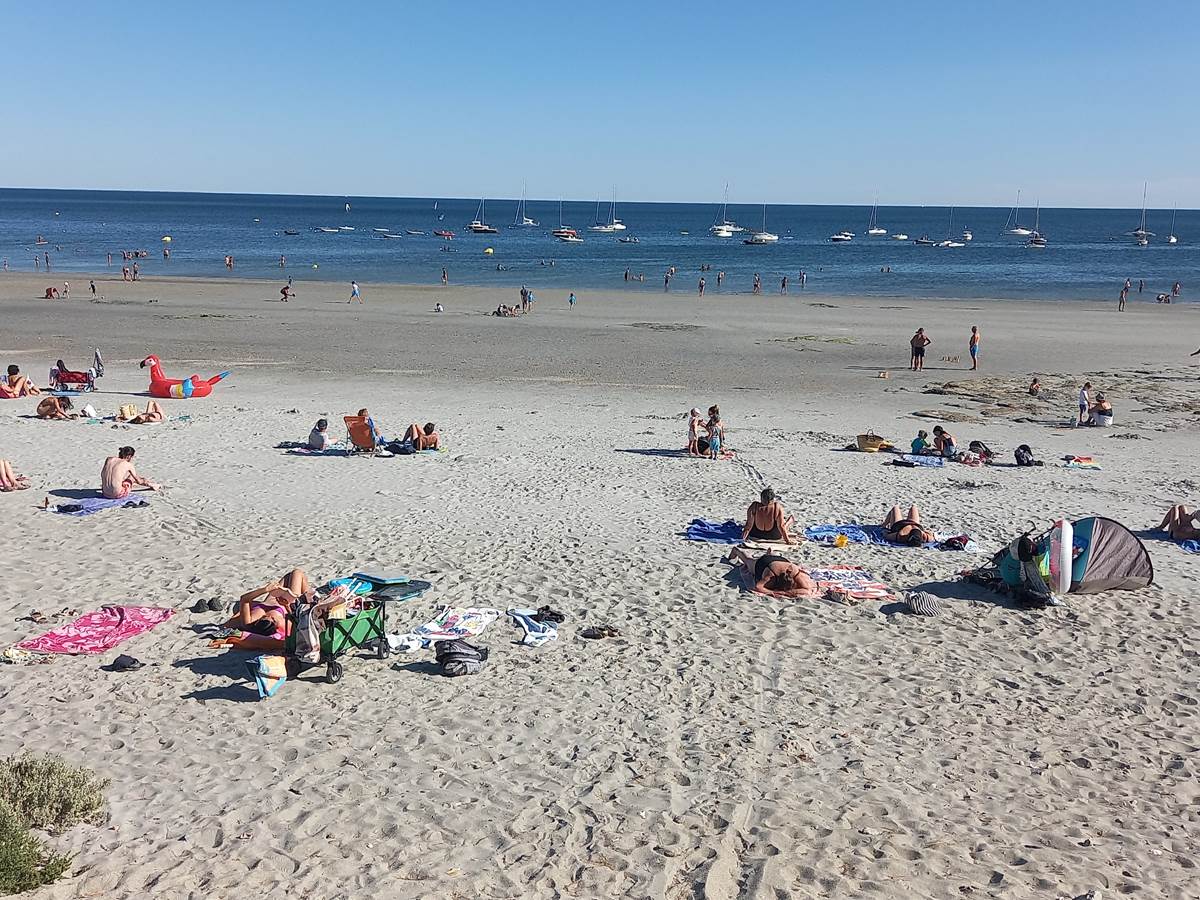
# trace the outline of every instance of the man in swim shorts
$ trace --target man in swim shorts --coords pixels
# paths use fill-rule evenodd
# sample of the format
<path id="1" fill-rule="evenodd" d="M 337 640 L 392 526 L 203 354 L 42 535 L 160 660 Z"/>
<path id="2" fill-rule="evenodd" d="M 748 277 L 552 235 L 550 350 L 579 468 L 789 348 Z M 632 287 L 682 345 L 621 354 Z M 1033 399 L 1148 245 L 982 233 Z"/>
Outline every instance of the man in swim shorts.
<path id="1" fill-rule="evenodd" d="M 980 339 L 980 334 L 977 326 L 971 326 L 971 335 L 969 341 L 969 351 L 971 358 L 971 370 L 978 370 L 978 358 Z"/>
<path id="2" fill-rule="evenodd" d="M 932 343 L 925 333 L 923 328 L 918 328 L 916 332 L 910 340 L 911 352 L 911 356 L 910 367 L 912 371 L 921 371 L 923 368 L 923 362 L 925 354 L 925 348 Z"/>

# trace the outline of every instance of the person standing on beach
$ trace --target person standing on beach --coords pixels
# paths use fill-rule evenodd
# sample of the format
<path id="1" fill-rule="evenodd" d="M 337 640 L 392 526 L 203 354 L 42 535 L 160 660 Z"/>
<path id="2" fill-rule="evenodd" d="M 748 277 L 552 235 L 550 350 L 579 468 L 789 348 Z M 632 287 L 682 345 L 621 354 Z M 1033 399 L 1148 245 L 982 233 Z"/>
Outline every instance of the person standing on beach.
<path id="1" fill-rule="evenodd" d="M 1132 284 L 1131 279 L 1127 278 L 1124 283 L 1123 289 L 1127 294 L 1132 288 Z"/>
<path id="2" fill-rule="evenodd" d="M 1143 279 L 1139 279 L 1138 287 L 1138 291 L 1139 295 L 1143 292 L 1145 283 Z"/>
<path id="3" fill-rule="evenodd" d="M 753 280 L 752 293 L 756 295 L 761 293 L 761 278 L 759 273 L 754 273 Z"/>
<path id="4" fill-rule="evenodd" d="M 359 286 L 356 281 L 351 281 L 351 296 L 347 303 L 353 303 L 356 299 L 360 304 L 364 304 L 362 299 Z"/>
<path id="5" fill-rule="evenodd" d="M 701 276 L 698 282 L 698 296 L 702 298 L 704 295 L 706 284 L 705 277 Z"/>
<path id="6" fill-rule="evenodd" d="M 45 272 L 51 272 L 51 264 L 49 255 L 48 251 L 44 251 Z"/>
<path id="7" fill-rule="evenodd" d="M 1126 305 L 1127 293 L 1127 289 L 1122 288 L 1119 295 L 1118 312 L 1124 312 Z"/>
<path id="8" fill-rule="evenodd" d="M 717 273 L 717 285 L 719 289 L 722 285 L 725 275 L 724 271 L 722 270 Z"/>
<path id="9" fill-rule="evenodd" d="M 108 252 L 106 256 L 106 266 L 111 268 L 112 262 L 112 253 Z"/>
<path id="10" fill-rule="evenodd" d="M 441 282 L 444 287 L 448 285 L 448 273 L 447 269 L 443 266 L 441 273 Z"/>
<path id="11" fill-rule="evenodd" d="M 89 284 L 92 300 L 95 301 L 97 296 L 97 291 L 96 286 L 94 280 L 90 280 Z"/>
<path id="12" fill-rule="evenodd" d="M 1092 386 L 1090 381 L 1084 383 L 1079 392 L 1078 399 L 1078 406 L 1079 410 L 1078 417 L 1076 424 L 1077 426 L 1086 424 L 1090 409 L 1090 391 Z"/>
<path id="13" fill-rule="evenodd" d="M 140 270 L 139 264 L 135 261 L 131 269 L 131 281 L 137 281 L 139 276 Z"/>
<path id="14" fill-rule="evenodd" d="M 922 371 L 926 347 L 932 343 L 931 339 L 926 335 L 923 328 L 918 328 L 914 335 L 910 340 L 911 352 L 911 356 L 910 367 L 912 371 Z"/>
<path id="15" fill-rule="evenodd" d="M 788 278 L 785 274 L 781 279 L 780 294 L 785 296 L 788 292 Z"/>
<path id="16" fill-rule="evenodd" d="M 577 300 L 576 296 L 574 292 L 570 292 L 568 299 L 569 306 L 572 310 L 575 307 Z"/>
<path id="17" fill-rule="evenodd" d="M 800 286 L 803 290 L 806 286 L 807 274 L 805 270 L 801 270 L 799 274 L 800 280 Z"/>
<path id="18" fill-rule="evenodd" d="M 1181 282 L 1177 281 L 1172 285 L 1172 297 L 1178 298 L 1180 296 L 1182 287 Z"/>
<path id="19" fill-rule="evenodd" d="M 664 276 L 664 291 L 669 291 L 669 289 L 671 278 L 671 272 L 669 269 Z"/>
<path id="20" fill-rule="evenodd" d="M 627 268 L 624 272 L 624 281 L 627 282 L 630 280 L 630 270 Z"/>
<path id="21" fill-rule="evenodd" d="M 977 326 L 971 326 L 971 335 L 969 341 L 969 352 L 971 359 L 971 371 L 978 370 L 978 356 L 981 337 Z"/>
<path id="22" fill-rule="evenodd" d="M 279 259 L 279 268 L 286 268 L 286 255 L 281 255 Z"/>

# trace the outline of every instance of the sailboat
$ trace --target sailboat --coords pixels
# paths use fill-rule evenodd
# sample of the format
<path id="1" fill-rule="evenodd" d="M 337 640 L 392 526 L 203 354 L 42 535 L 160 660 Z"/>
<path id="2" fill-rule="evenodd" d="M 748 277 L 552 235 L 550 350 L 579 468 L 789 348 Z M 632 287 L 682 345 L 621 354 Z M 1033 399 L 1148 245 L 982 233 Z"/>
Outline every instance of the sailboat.
<path id="1" fill-rule="evenodd" d="M 582 242 L 574 228 L 563 224 L 563 202 L 560 198 L 559 209 L 559 223 L 558 228 L 552 231 L 552 235 L 565 242 L 571 243 Z"/>
<path id="2" fill-rule="evenodd" d="M 750 237 L 743 240 L 743 243 L 749 245 L 761 245 L 774 243 L 779 241 L 779 235 L 768 232 L 765 227 L 766 211 L 766 204 L 763 205 L 762 225 L 761 230 L 757 231 L 751 232 Z"/>
<path id="3" fill-rule="evenodd" d="M 498 229 L 484 222 L 485 208 L 485 200 L 481 198 L 476 217 L 466 226 L 471 232 L 479 234 L 498 234 Z"/>
<path id="4" fill-rule="evenodd" d="M 523 183 L 521 199 L 518 205 L 515 217 L 513 223 L 514 227 L 537 227 L 539 223 L 527 215 L 526 204 L 526 187 L 524 181 Z"/>
<path id="5" fill-rule="evenodd" d="M 600 233 L 613 233 L 626 230 L 626 227 L 616 215 L 615 211 L 616 193 L 614 189 L 612 202 L 610 208 L 610 214 L 608 222 L 601 222 L 599 219 L 599 209 L 600 201 L 597 200 L 596 224 L 590 226 L 588 230 Z"/>
<path id="6" fill-rule="evenodd" d="M 1142 211 L 1139 227 L 1129 233 L 1140 247 L 1148 245 L 1148 238 L 1155 235 L 1146 229 L 1146 203 L 1148 187 L 1148 182 L 1144 182 Z"/>
<path id="7" fill-rule="evenodd" d="M 877 196 L 872 207 L 868 230 L 867 234 L 871 236 L 880 236 L 888 234 L 887 230 L 878 225 L 877 216 L 878 201 Z"/>
<path id="8" fill-rule="evenodd" d="M 964 242 L 952 240 L 951 236 L 953 229 L 953 216 L 954 208 L 950 207 L 947 235 L 946 239 L 935 245 L 940 248 L 961 248 L 965 246 Z"/>
<path id="9" fill-rule="evenodd" d="M 1030 236 L 1033 231 L 1019 224 L 1020 202 L 1020 190 L 1017 190 L 1016 204 L 1012 210 L 1006 223 L 1003 233 L 1011 235 L 1022 236 Z"/>
<path id="10" fill-rule="evenodd" d="M 1027 243 L 1028 247 L 1034 249 L 1043 249 L 1047 246 L 1048 242 L 1045 236 L 1040 233 L 1040 199 L 1035 208 L 1035 221 L 1031 236 Z"/>
<path id="11" fill-rule="evenodd" d="M 718 237 L 731 237 L 733 234 L 743 232 L 745 229 L 733 221 L 728 219 L 727 213 L 728 201 L 728 184 L 727 182 L 721 207 L 720 218 L 709 229 L 710 233 Z"/>
<path id="12" fill-rule="evenodd" d="M 348 201 L 345 204 L 345 212 L 348 212 L 347 213 L 351 211 L 351 205 Z"/>
<path id="13" fill-rule="evenodd" d="M 1170 244 L 1178 244 L 1178 239 L 1174 232 L 1177 208 L 1173 207 L 1172 217 L 1170 231 L 1165 243 Z"/>

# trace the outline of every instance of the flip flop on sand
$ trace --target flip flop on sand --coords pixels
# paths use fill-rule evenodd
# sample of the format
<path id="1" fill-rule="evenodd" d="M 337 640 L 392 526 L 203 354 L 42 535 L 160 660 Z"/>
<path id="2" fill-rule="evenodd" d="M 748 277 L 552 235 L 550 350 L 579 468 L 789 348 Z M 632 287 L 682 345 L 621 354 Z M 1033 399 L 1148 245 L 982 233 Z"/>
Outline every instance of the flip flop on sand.
<path id="1" fill-rule="evenodd" d="M 609 625 L 587 627 L 581 632 L 581 636 L 588 639 L 599 639 L 619 637 L 621 633 L 617 628 Z"/>

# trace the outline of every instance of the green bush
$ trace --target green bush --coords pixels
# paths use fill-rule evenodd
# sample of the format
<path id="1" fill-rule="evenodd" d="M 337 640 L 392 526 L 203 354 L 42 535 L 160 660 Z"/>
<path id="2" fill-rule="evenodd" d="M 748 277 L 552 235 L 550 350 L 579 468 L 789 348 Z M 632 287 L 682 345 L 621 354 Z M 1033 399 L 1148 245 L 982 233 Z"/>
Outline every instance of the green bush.
<path id="1" fill-rule="evenodd" d="M 70 867 L 71 859 L 67 856 L 49 853 L 40 841 L 28 829 L 15 811 L 4 803 L 0 803 L 0 893 L 11 894 L 27 891 L 52 882 L 65 873 Z"/>
<path id="2" fill-rule="evenodd" d="M 13 809 L 27 826 L 57 834 L 79 823 L 97 823 L 103 819 L 103 793 L 109 784 L 86 768 L 72 766 L 60 757 L 52 755 L 37 756 L 27 753 L 20 756 L 0 759 L 0 801 Z"/>
<path id="3" fill-rule="evenodd" d="M 109 783 L 85 768 L 72 766 L 60 757 L 25 754 L 0 760 L 0 893 L 9 894 L 27 891 L 52 882 L 69 870 L 72 858 L 48 850 L 30 829 L 59 833 L 79 823 L 97 823 L 103 818 L 104 792 Z"/>

